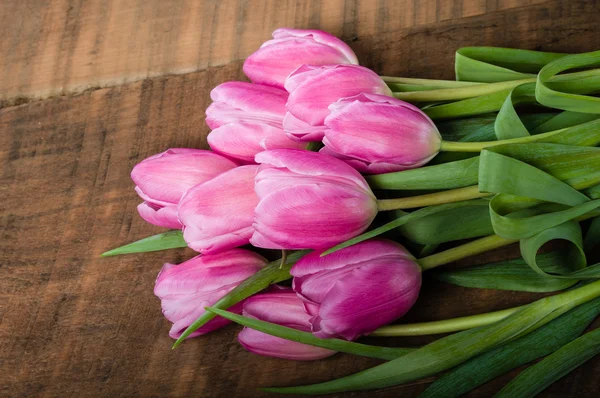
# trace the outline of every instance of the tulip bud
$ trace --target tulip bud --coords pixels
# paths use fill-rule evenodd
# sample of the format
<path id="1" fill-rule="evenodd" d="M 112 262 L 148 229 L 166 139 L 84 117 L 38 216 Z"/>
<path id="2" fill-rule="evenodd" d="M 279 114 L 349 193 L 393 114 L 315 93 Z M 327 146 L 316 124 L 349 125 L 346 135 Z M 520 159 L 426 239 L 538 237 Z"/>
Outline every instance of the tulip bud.
<path id="1" fill-rule="evenodd" d="M 255 189 L 259 202 L 254 212 L 254 231 L 251 242 L 254 246 L 275 249 L 311 249 L 327 248 L 360 234 L 369 226 L 377 213 L 376 199 L 363 177 L 354 169 L 336 158 L 304 150 L 280 149 L 258 153 L 255 160 L 261 164 L 256 176 Z"/>
<path id="2" fill-rule="evenodd" d="M 151 156 L 135 166 L 131 173 L 131 177 L 136 185 L 135 190 L 144 202 L 138 206 L 138 212 L 143 219 L 152 224 L 169 228 L 180 229 L 181 225 L 177 217 L 176 207 L 184 193 L 193 186 L 206 181 L 220 174 L 237 166 L 234 162 L 210 151 L 184 148 L 172 148 L 164 152 Z"/>
<path id="3" fill-rule="evenodd" d="M 273 39 L 263 43 L 259 50 L 248 57 L 243 66 L 244 73 L 255 83 L 265 84 L 282 88 L 286 77 L 299 66 L 303 64 L 321 65 L 334 64 L 359 64 L 356 56 L 350 47 L 333 35 L 319 30 L 304 30 L 283 28 L 273 31 Z"/>
<path id="4" fill-rule="evenodd" d="M 285 105 L 288 95 L 286 91 L 278 88 L 242 82 L 227 82 L 216 87 L 211 93 L 211 97 L 214 101 L 206 111 L 206 123 L 214 130 L 206 137 L 212 150 L 227 157 L 248 164 L 254 163 L 254 156 L 261 151 L 269 149 L 290 148 L 300 149 L 304 146 L 300 143 L 292 140 L 284 133 L 282 124 L 285 113 Z"/>
<path id="5" fill-rule="evenodd" d="M 286 106 L 286 111 L 294 117 L 286 115 L 286 121 L 288 117 L 295 122 L 285 123 L 284 128 L 286 132 L 290 137 L 305 141 L 318 141 L 323 138 L 325 129 L 324 122 L 329 113 L 329 106 L 342 98 L 357 95 L 361 93 L 378 94 L 391 96 L 392 92 L 383 80 L 375 73 L 369 69 L 355 65 L 329 65 L 323 66 L 303 65 L 291 73 L 285 82 L 285 88 L 290 93 Z M 310 126 L 310 133 L 305 132 Z"/>
<path id="6" fill-rule="evenodd" d="M 205 312 L 205 307 L 213 305 L 243 281 L 258 271 L 267 264 L 267 260 L 255 253 L 242 249 L 234 249 L 213 255 L 201 255 L 177 265 L 171 264 L 165 264 L 157 278 L 154 290 L 155 295 L 160 298 L 163 314 L 173 325 L 168 335 L 176 339 L 199 317 Z M 216 317 L 191 334 L 191 338 L 218 329 L 230 322 L 222 317 Z M 240 313 L 243 305 L 239 304 L 227 310 Z"/>
<path id="7" fill-rule="evenodd" d="M 183 237 L 190 248 L 204 254 L 214 253 L 247 244 L 253 232 L 252 226 L 254 209 L 259 201 L 254 191 L 254 179 L 258 166 L 254 165 L 236 167 L 204 183 L 196 185 L 187 192 L 180 201 L 178 208 L 179 219 L 183 225 Z"/>
<path id="8" fill-rule="evenodd" d="M 442 140 L 441 136 L 432 120 L 418 108 L 408 103 L 386 96 L 362 93 L 355 96 L 341 99 L 329 106 L 330 113 L 325 120 L 325 133 L 323 153 L 343 160 L 361 172 L 371 174 L 377 174 L 397 171 L 419 167 L 427 163 L 439 152 Z"/>
<path id="9" fill-rule="evenodd" d="M 242 315 L 252 318 L 307 332 L 311 331 L 309 320 L 311 316 L 306 312 L 302 301 L 292 289 L 279 289 L 281 290 L 256 295 L 249 298 L 244 302 Z M 317 360 L 333 355 L 335 351 L 308 345 L 273 336 L 250 328 L 246 327 L 238 334 L 238 340 L 247 350 L 256 354 L 294 360 Z"/>
<path id="10" fill-rule="evenodd" d="M 391 241 L 380 239 L 371 239 L 321 257 L 322 251 L 316 251 L 305 256 L 292 267 L 293 289 L 305 302 L 305 308 L 311 316 L 312 331 L 317 337 L 324 338 L 341 337 L 351 341 L 362 335 L 367 334 L 405 314 L 417 300 L 421 284 L 421 270 L 414 257 L 401 245 Z"/>

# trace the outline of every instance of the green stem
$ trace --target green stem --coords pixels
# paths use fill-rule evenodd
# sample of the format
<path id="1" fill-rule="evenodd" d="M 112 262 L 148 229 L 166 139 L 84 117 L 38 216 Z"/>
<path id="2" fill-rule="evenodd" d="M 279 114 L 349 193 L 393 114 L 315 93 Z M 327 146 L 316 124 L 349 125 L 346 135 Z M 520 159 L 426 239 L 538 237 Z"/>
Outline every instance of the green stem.
<path id="1" fill-rule="evenodd" d="M 417 78 L 391 77 L 389 76 L 380 76 L 382 80 L 386 83 L 394 83 L 407 84 L 418 85 L 433 86 L 447 88 L 453 88 L 468 87 L 478 85 L 484 85 L 488 83 L 462 81 L 448 80 L 425 79 Z"/>
<path id="2" fill-rule="evenodd" d="M 378 211 L 384 211 L 422 207 L 456 202 L 490 196 L 490 193 L 483 193 L 479 192 L 478 185 L 460 188 L 433 193 L 410 197 L 390 199 L 382 199 L 377 201 Z"/>
<path id="3" fill-rule="evenodd" d="M 457 260 L 511 244 L 512 243 L 518 242 L 518 240 L 509 240 L 496 235 L 491 235 L 464 244 L 423 258 L 419 259 L 418 261 L 423 271 L 431 269 L 441 265 L 447 264 Z"/>
<path id="4" fill-rule="evenodd" d="M 390 325 L 382 327 L 374 331 L 370 336 L 390 337 L 395 336 L 414 336 L 429 335 L 455 332 L 469 329 L 494 323 L 505 318 L 523 307 L 515 307 L 504 310 L 475 315 L 437 321 L 410 324 Z"/>
<path id="5" fill-rule="evenodd" d="M 543 141 L 556 135 L 563 133 L 565 129 L 560 129 L 545 133 L 509 139 L 493 141 L 471 142 L 464 142 L 442 141 L 440 151 L 453 152 L 479 152 L 488 147 L 510 144 L 535 142 L 539 141 Z"/>
<path id="6" fill-rule="evenodd" d="M 424 91 L 402 92 L 396 92 L 392 94 L 395 98 L 409 102 L 420 102 L 441 101 L 458 100 L 481 96 L 513 88 L 526 83 L 534 83 L 537 78 L 529 78 L 518 80 L 472 85 L 464 87 L 452 88 L 446 88 Z"/>

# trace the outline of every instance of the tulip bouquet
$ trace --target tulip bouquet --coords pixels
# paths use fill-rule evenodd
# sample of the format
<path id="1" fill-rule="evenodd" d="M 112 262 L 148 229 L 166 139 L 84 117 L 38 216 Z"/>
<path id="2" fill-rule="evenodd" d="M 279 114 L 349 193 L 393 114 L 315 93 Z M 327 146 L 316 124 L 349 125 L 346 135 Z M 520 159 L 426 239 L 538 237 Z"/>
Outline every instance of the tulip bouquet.
<path id="1" fill-rule="evenodd" d="M 131 175 L 142 202 L 137 209 L 146 222 L 172 230 L 104 253 L 110 255 L 189 247 L 200 255 L 177 265 L 165 264 L 154 285 L 177 346 L 188 338 L 210 333 L 232 321 L 245 326 L 237 338 L 242 346 L 253 353 L 295 360 L 317 360 L 342 352 L 385 360 L 384 364 L 341 379 L 315 385 L 266 389 L 275 392 L 315 394 L 389 387 L 450 370 L 425 390 L 424 397 L 458 396 L 511 369 L 545 356 L 502 389 L 497 396 L 532 396 L 600 351 L 600 329 L 581 335 L 600 311 L 600 264 L 587 265 L 600 239 L 600 97 L 600 51 L 574 55 L 487 47 L 460 48 L 456 54 L 456 81 L 383 77 L 360 65 L 350 46 L 328 33 L 312 30 L 280 29 L 245 61 L 243 69 L 250 82 L 226 82 L 213 89 L 205 120 L 211 130 L 207 140 L 211 150 L 172 148 L 136 164 Z M 412 324 L 391 324 L 411 308 L 419 296 L 423 272 L 462 258 L 518 242 L 522 258 L 457 270 L 433 271 L 434 278 L 465 287 L 558 293 L 521 307 L 441 321 Z M 361 336 L 407 336 L 455 332 L 421 348 L 378 347 L 355 342 Z M 566 241 L 552 251 L 540 251 L 540 247 L 553 240 Z"/>

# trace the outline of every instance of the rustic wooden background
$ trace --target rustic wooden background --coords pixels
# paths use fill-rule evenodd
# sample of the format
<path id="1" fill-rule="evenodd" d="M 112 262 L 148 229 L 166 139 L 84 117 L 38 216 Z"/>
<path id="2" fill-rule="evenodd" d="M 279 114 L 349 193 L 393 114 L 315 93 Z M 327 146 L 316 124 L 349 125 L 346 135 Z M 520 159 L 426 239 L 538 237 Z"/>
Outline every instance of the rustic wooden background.
<path id="1" fill-rule="evenodd" d="M 0 395 L 9 397 L 184 396 L 213 397 L 260 397 L 257 386 L 304 384 L 332 379 L 375 365 L 379 361 L 340 354 L 321 362 L 301 363 L 253 356 L 236 343 L 237 326 L 187 342 L 174 352 L 167 334 L 170 325 L 161 315 L 159 302 L 152 293 L 154 279 L 163 262 L 181 262 L 193 254 L 186 250 L 100 259 L 102 251 L 161 231 L 138 218 L 135 208 L 139 200 L 128 177 L 133 164 L 168 147 L 206 147 L 207 128 L 203 121 L 211 87 L 224 81 L 242 78 L 241 61 L 269 37 L 271 31 L 280 26 L 325 29 L 345 39 L 357 53 L 362 63 L 382 74 L 437 78 L 453 78 L 453 52 L 462 45 L 488 45 L 571 52 L 600 49 L 600 1 L 441 0 L 347 1 L 109 0 L 3 0 L 0 4 L 0 212 L 2 232 L 0 266 Z M 422 297 L 406 319 L 431 320 L 497 310 L 529 302 L 540 295 L 457 288 L 426 279 Z M 543 395 L 549 397 L 599 397 L 600 360 L 595 359 L 551 387 Z M 345 395 L 358 397 L 417 396 L 431 380 L 381 391 Z M 475 389 L 471 397 L 489 397 L 520 370 Z M 514 247 L 467 260 L 463 264 L 515 256 Z M 425 343 L 429 338 L 378 340 L 372 338 L 365 341 L 384 344 L 412 345 Z"/>

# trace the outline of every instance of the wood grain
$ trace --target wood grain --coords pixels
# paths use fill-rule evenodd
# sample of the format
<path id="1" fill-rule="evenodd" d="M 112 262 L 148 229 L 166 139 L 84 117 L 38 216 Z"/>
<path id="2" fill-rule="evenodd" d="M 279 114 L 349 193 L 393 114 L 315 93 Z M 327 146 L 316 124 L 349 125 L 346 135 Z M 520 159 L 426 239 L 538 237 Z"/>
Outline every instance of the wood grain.
<path id="1" fill-rule="evenodd" d="M 155 277 L 163 262 L 181 262 L 193 255 L 188 249 L 102 259 L 97 256 L 105 250 L 161 231 L 143 222 L 134 211 L 139 200 L 128 177 L 132 166 L 144 158 L 169 147 L 206 147 L 207 129 L 203 120 L 211 88 L 224 81 L 242 78 L 240 61 L 233 61 L 247 53 L 246 35 L 254 47 L 268 36 L 259 22 L 269 21 L 269 27 L 286 24 L 331 25 L 330 30 L 355 39 L 351 44 L 363 62 L 381 73 L 428 77 L 452 78 L 453 51 L 460 46 L 481 44 L 558 51 L 587 51 L 600 48 L 599 1 L 568 2 L 554 1 L 509 10 L 486 12 L 464 0 L 458 10 L 440 4 L 438 16 L 419 7 L 415 24 L 384 27 L 362 17 L 366 2 L 349 3 L 343 14 L 335 7 L 321 9 L 312 24 L 307 23 L 319 7 L 305 2 L 285 3 L 280 10 L 273 2 L 245 4 L 257 27 L 249 36 L 240 30 L 222 43 L 209 46 L 212 58 L 196 68 L 205 70 L 179 75 L 145 78 L 151 64 L 159 74 L 168 73 L 163 62 L 181 56 L 181 47 L 166 55 L 163 41 L 152 44 L 154 58 L 133 48 L 114 48 L 113 58 L 126 67 L 117 71 L 105 65 L 82 73 L 80 61 L 67 61 L 59 51 L 52 56 L 71 66 L 71 72 L 63 72 L 64 65 L 54 70 L 67 80 L 41 80 L 16 87 L 19 95 L 44 84 L 58 84 L 67 87 L 78 79 L 89 82 L 105 73 L 114 73 L 122 83 L 133 69 L 141 81 L 0 109 L 0 207 L 2 235 L 0 255 L 0 395 L 8 397 L 185 396 L 218 397 L 267 397 L 256 390 L 257 386 L 302 384 L 328 380 L 373 366 L 379 361 L 342 355 L 309 364 L 254 356 L 236 344 L 236 325 L 186 343 L 178 350 L 170 351 L 169 324 L 161 315 L 159 302 L 152 293 Z M 432 320 L 502 309 L 529 302 L 541 295 L 458 288 L 426 278 L 421 299 L 405 320 Z M 600 360 L 594 359 L 547 390 L 543 397 L 599 397 Z M 11 62 L 1 59 L 3 70 L 19 71 L 19 62 L 44 58 L 35 50 L 27 56 L 18 39 L 8 34 L 4 25 L 2 46 L 11 41 L 18 51 Z M 427 387 L 424 381 L 381 391 L 343 395 L 360 397 L 415 396 Z M 131 6 L 107 2 L 105 30 L 114 36 L 121 11 Z M 517 373 L 518 369 L 471 392 L 470 397 L 489 397 Z M 204 8 L 214 4 L 221 14 L 213 30 L 204 31 L 202 41 L 226 28 L 228 2 L 204 2 Z M 88 8 L 93 2 L 74 4 L 83 31 L 101 19 Z M 499 250 L 461 262 L 466 265 L 516 256 L 514 248 Z M 364 339 L 368 342 L 401 346 L 420 345 L 431 338 Z M 128 12 L 143 21 L 169 20 L 169 9 L 149 19 L 144 1 Z M 29 14 L 51 21 L 47 6 L 30 4 Z M 119 34 L 142 40 L 138 25 L 129 25 Z M 21 7 L 14 2 L 2 2 L 3 14 Z M 64 33 L 64 49 L 73 46 L 73 34 Z M 151 42 L 154 25 L 146 27 L 145 43 Z M 51 35 L 39 33 L 41 42 L 49 43 Z M 493 11 L 503 2 L 486 2 Z M 238 42 L 238 50 L 231 52 L 231 41 Z M 110 46 L 102 43 L 102 58 Z M 28 31 L 29 22 L 24 22 L 21 32 Z M 390 6 L 389 15 L 400 10 Z"/>
<path id="2" fill-rule="evenodd" d="M 91 88 L 113 86 L 150 77 L 193 72 L 243 59 L 256 50 L 275 28 L 282 26 L 325 29 L 349 41 L 376 34 L 383 34 L 405 28 L 478 15 L 493 11 L 540 3 L 542 0 L 502 0 L 482 1 L 460 0 L 285 0 L 201 0 L 149 0 L 137 1 L 115 0 L 62 0 L 47 2 L 36 0 L 3 0 L 0 5 L 0 103 L 12 104 L 38 98 L 78 92 Z"/>

